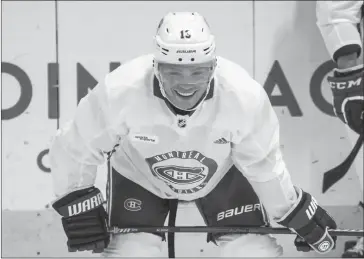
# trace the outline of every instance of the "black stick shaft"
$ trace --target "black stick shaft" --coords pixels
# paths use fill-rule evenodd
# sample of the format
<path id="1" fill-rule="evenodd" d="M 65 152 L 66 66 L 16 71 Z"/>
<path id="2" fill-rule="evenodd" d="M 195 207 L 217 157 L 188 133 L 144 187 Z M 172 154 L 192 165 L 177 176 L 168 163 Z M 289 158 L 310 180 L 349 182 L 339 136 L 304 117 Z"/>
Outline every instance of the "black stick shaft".
<path id="1" fill-rule="evenodd" d="M 345 176 L 347 172 L 348 172 L 354 161 L 363 143 L 363 139 L 364 137 L 362 133 L 358 138 L 358 139 L 354 147 L 347 158 L 339 165 L 332 169 L 324 173 L 322 189 L 323 194 L 324 193 L 332 186 Z"/>
<path id="2" fill-rule="evenodd" d="M 260 227 L 217 227 L 195 226 L 185 226 L 181 227 L 140 227 L 118 228 L 114 228 L 109 231 L 115 234 L 144 232 L 153 233 L 168 233 L 172 232 L 177 233 L 177 232 L 182 233 L 242 233 L 265 234 L 296 234 L 296 233 L 287 228 Z M 364 230 L 360 229 L 333 229 L 328 232 L 333 236 L 364 236 Z"/>

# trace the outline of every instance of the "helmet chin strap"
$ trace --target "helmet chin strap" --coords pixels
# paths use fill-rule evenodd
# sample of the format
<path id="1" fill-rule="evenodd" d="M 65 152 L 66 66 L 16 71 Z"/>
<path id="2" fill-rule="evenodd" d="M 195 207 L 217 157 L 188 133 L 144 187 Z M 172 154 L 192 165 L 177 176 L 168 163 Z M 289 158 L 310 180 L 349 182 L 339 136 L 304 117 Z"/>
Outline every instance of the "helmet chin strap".
<path id="1" fill-rule="evenodd" d="M 159 84 L 160 90 L 164 98 L 166 98 L 170 104 L 179 109 L 183 111 L 184 111 L 188 112 L 197 110 L 202 104 L 206 98 L 210 90 L 211 82 L 215 75 L 215 72 L 216 66 L 215 64 L 214 70 L 210 78 L 207 83 L 208 83 L 208 85 L 203 97 L 204 98 L 201 98 L 195 106 L 189 109 L 183 109 L 174 104 L 171 101 L 167 96 L 164 89 L 162 80 L 159 73 L 158 69 L 158 65 L 153 59 L 153 65 L 155 74 L 159 82 Z"/>

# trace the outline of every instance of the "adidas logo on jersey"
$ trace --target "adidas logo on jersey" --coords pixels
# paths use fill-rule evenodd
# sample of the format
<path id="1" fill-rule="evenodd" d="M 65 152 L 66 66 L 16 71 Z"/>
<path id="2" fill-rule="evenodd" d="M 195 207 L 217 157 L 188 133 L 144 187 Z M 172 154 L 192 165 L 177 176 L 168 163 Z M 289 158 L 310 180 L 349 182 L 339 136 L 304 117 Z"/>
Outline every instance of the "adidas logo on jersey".
<path id="1" fill-rule="evenodd" d="M 228 141 L 224 138 L 221 138 L 217 140 L 212 143 L 219 144 L 226 144 L 230 142 Z"/>

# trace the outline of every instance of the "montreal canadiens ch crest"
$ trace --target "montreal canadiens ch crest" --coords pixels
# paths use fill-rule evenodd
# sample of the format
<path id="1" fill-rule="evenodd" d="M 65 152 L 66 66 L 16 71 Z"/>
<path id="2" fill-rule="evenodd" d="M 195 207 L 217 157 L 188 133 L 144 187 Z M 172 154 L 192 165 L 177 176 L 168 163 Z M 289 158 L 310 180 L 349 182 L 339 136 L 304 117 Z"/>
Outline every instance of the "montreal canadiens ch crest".
<path id="1" fill-rule="evenodd" d="M 195 193 L 204 188 L 217 169 L 217 163 L 212 159 L 205 156 L 200 152 L 192 150 L 193 151 L 173 151 L 151 157 L 146 159 L 151 171 L 154 176 L 163 181 L 176 193 L 183 194 Z"/>

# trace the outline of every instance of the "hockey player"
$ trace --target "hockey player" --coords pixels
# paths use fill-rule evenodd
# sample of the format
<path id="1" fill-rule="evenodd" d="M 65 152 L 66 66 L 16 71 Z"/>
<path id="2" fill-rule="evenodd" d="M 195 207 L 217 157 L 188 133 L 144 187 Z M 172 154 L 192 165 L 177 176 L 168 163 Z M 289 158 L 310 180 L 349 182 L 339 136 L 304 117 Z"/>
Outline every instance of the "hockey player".
<path id="1" fill-rule="evenodd" d="M 108 227 L 149 226 L 163 226 L 172 201 L 190 201 L 195 203 L 208 226 L 269 226 L 266 212 L 279 224 L 294 230 L 299 235 L 295 243 L 298 249 L 311 248 L 320 253 L 326 253 L 333 249 L 335 240 L 326 229 L 336 228 L 336 223 L 311 195 L 293 184 L 279 148 L 279 122 L 265 91 L 242 67 L 228 60 L 216 55 L 214 37 L 204 18 L 199 13 L 177 12 L 168 14 L 160 21 L 155 38 L 155 53 L 136 58 L 124 64 L 106 76 L 79 104 L 74 118 L 56 133 L 50 151 L 50 161 L 57 198 L 52 207 L 62 216 L 62 224 L 68 239 L 69 251 L 92 250 L 106 256 L 160 256 L 164 235 L 156 233 L 131 233 L 109 236 Z M 208 239 L 221 247 L 221 256 L 234 257 L 274 257 L 282 254 L 282 248 L 271 235 L 242 234 L 224 234 L 208 235 Z M 102 205 L 103 199 L 100 191 L 94 185 L 97 167 L 105 162 L 105 153 L 110 154 L 110 168 L 107 192 L 107 213 Z"/>
<path id="2" fill-rule="evenodd" d="M 333 72 L 333 76 L 329 76 L 328 80 L 331 86 L 333 95 L 333 104 L 335 113 L 339 119 L 348 126 L 349 136 L 354 144 L 358 134 L 363 134 L 364 116 L 364 83 L 363 78 L 364 74 L 363 59 L 363 39 L 364 35 L 363 24 L 363 19 L 364 5 L 363 1 L 317 1 L 317 25 L 320 30 L 330 56 L 337 65 Z M 356 245 L 346 251 L 342 257 L 364 257 L 363 244 L 363 238 L 360 238 Z M 363 192 L 363 147 L 357 158 L 356 167 L 361 188 Z"/>

